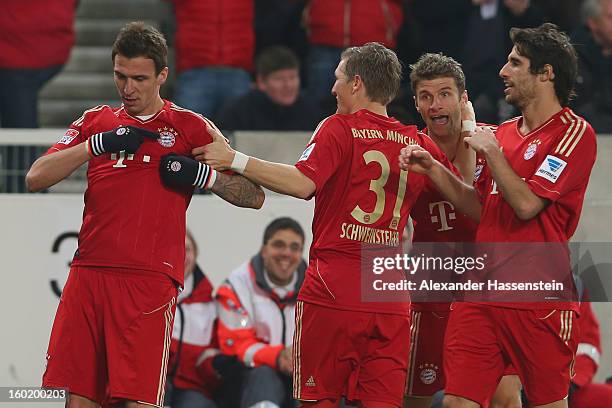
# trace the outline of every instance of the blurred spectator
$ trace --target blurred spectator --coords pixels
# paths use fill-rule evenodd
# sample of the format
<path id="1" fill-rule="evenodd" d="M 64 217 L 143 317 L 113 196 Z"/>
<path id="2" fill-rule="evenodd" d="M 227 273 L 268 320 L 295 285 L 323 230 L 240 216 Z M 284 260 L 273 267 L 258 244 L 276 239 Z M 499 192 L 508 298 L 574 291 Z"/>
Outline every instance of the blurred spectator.
<path id="1" fill-rule="evenodd" d="M 253 0 L 233 0 L 229 1 L 209 0 L 170 0 L 174 5 L 176 20 L 176 32 L 175 41 L 177 80 L 174 101 L 179 105 L 211 118 L 226 101 L 248 92 L 251 85 L 250 70 L 251 72 L 255 42 L 253 25 L 254 21 L 254 7 Z"/>
<path id="2" fill-rule="evenodd" d="M 612 0 L 584 0 L 581 13 L 584 26 L 573 33 L 572 39 L 575 44 L 579 59 L 579 75 L 577 81 L 577 98 L 572 104 L 573 109 L 580 115 L 585 117 L 592 125 L 597 132 L 606 133 L 612 133 Z"/>
<path id="3" fill-rule="evenodd" d="M 308 0 L 255 0 L 255 36 L 256 42 L 255 53 L 256 57 L 264 50 L 270 46 L 283 45 L 289 48 L 296 53 L 302 65 L 305 60 L 308 50 L 308 45 L 305 29 L 301 23 L 303 10 Z"/>
<path id="4" fill-rule="evenodd" d="M 440 53 L 451 57 L 458 61 L 462 61 L 462 56 L 467 34 L 467 21 L 474 7 L 471 0 L 455 0 L 450 2 L 446 0 L 409 0 L 406 15 L 406 21 L 401 30 L 398 47 L 402 60 L 406 66 L 412 64 L 423 54 L 427 52 Z M 407 56 L 404 50 L 408 47 L 412 50 Z"/>
<path id="5" fill-rule="evenodd" d="M 575 375 L 572 380 L 570 392 L 569 403 L 569 408 L 607 408 L 612 407 L 612 384 L 597 384 L 592 382 L 599 366 L 601 351 L 601 341 L 599 325 L 598 321 L 593 312 L 590 301 L 580 302 L 580 314 L 578 319 L 579 329 L 579 342 L 576 354 L 574 369 Z"/>
<path id="6" fill-rule="evenodd" d="M 69 57 L 74 41 L 74 17 L 78 0 L 3 0 L 0 16 L 0 127 L 11 128 L 38 128 L 37 104 L 39 91 L 45 83 L 60 72 Z"/>
<path id="7" fill-rule="evenodd" d="M 472 0 L 474 7 L 467 22 L 468 31 L 461 59 L 467 81 L 470 85 L 469 96 L 474 105 L 478 121 L 489 123 L 498 123 L 514 115 L 513 109 L 503 100 L 503 83 L 499 77 L 499 70 L 505 63 L 512 46 L 509 36 L 509 29 L 513 27 L 536 27 L 544 22 L 544 17 L 540 9 L 529 0 Z"/>
<path id="8" fill-rule="evenodd" d="M 173 408 L 188 408 L 192 407 L 207 408 L 215 408 L 216 406 L 212 399 L 214 390 L 219 385 L 219 380 L 213 368 L 213 358 L 220 353 L 217 347 L 216 324 L 216 309 L 212 293 L 212 285 L 197 264 L 198 247 L 190 231 L 186 231 L 185 244 L 184 283 L 184 290 L 179 294 L 172 335 L 168 368 L 168 384 L 172 390 L 171 395 L 167 400 Z"/>
<path id="9" fill-rule="evenodd" d="M 542 10 L 547 21 L 556 24 L 562 30 L 568 33 L 570 33 L 576 29 L 581 25 L 580 16 L 580 10 L 583 0 L 531 0 Z"/>
<path id="10" fill-rule="evenodd" d="M 334 72 L 340 58 L 341 53 L 346 47 L 362 45 L 368 42 L 379 42 L 392 49 L 396 48 L 396 38 L 403 19 L 403 0 L 310 0 L 305 10 L 304 15 L 310 47 L 308 59 L 307 72 L 308 88 L 310 96 L 314 98 L 317 103 L 323 103 L 326 109 L 331 111 L 331 106 L 336 106 L 329 92 L 334 82 Z"/>
<path id="11" fill-rule="evenodd" d="M 219 341 L 223 354 L 236 355 L 246 366 L 240 406 L 244 408 L 251 407 L 257 404 L 268 408 L 281 407 L 294 407 L 295 403 L 291 396 L 292 350 L 291 346 L 295 325 L 295 306 L 298 292 L 303 282 L 306 264 L 302 257 L 304 242 L 304 233 L 300 225 L 292 218 L 283 217 L 274 220 L 266 227 L 260 252 L 251 259 L 232 272 L 226 281 L 218 290 L 217 297 L 219 316 Z"/>
<path id="12" fill-rule="evenodd" d="M 288 48 L 281 46 L 274 46 L 268 48 L 261 53 L 256 62 L 256 84 L 257 88 L 229 103 L 219 114 L 216 121 L 219 128 L 230 130 L 276 130 L 280 131 L 299 130 L 312 130 L 322 118 L 322 113 L 317 105 L 300 93 L 299 62 L 296 55 Z"/>

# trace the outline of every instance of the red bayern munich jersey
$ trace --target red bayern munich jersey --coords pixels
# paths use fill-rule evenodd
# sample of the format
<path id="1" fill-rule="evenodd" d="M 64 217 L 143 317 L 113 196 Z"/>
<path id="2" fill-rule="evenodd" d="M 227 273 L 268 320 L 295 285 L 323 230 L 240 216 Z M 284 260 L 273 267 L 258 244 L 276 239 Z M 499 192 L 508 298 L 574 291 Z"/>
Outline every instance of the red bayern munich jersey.
<path id="1" fill-rule="evenodd" d="M 161 134 L 158 140 L 146 139 L 135 154 L 106 153 L 89 160 L 87 174 L 88 186 L 84 196 L 85 205 L 77 252 L 72 265 L 132 268 L 165 273 L 182 285 L 183 279 L 186 218 L 185 214 L 193 192 L 192 187 L 180 191 L 170 189 L 162 185 L 158 169 L 161 157 L 171 152 L 189 157 L 193 148 L 210 143 L 212 139 L 206 131 L 204 118 L 200 115 L 177 106 L 166 100 L 163 108 L 151 118 L 144 120 L 129 115 L 122 107 L 116 108 L 102 105 L 88 110 L 70 126 L 66 133 L 46 154 L 51 154 L 77 145 L 85 141 L 91 135 L 125 125 L 140 127 Z"/>
<path id="2" fill-rule="evenodd" d="M 533 193 L 551 202 L 537 216 L 529 220 L 520 220 L 513 209 L 503 198 L 486 167 L 476 184 L 483 203 L 480 223 L 477 230 L 476 241 L 490 243 L 519 242 L 553 242 L 566 243 L 573 235 L 577 227 L 590 174 L 596 158 L 596 135 L 591 125 L 568 108 L 564 108 L 542 125 L 525 136 L 519 130 L 522 118 L 518 117 L 503 123 L 498 127 L 496 135 L 505 157 L 515 173 L 525 181 Z M 505 302 L 499 306 L 523 309 L 569 308 L 577 310 L 578 303 L 553 302 L 547 303 L 520 302 L 510 303 Z"/>
<path id="3" fill-rule="evenodd" d="M 428 185 L 417 199 L 410 213 L 414 223 L 413 242 L 431 243 L 436 242 L 474 242 L 478 224 L 463 213 L 456 211 L 454 205 L 445 199 L 439 191 L 432 185 Z M 446 311 L 450 309 L 450 302 L 412 302 L 412 310 L 419 311 Z M 481 158 L 477 157 L 476 169 L 482 169 Z M 488 126 L 479 122 L 478 126 Z M 428 134 L 426 127 L 422 132 Z M 455 174 L 461 177 L 456 169 Z"/>
<path id="4" fill-rule="evenodd" d="M 391 247 L 398 247 L 412 205 L 429 180 L 416 173 L 400 171 L 398 158 L 402 147 L 411 144 L 417 144 L 430 151 L 435 158 L 449 165 L 440 150 L 428 136 L 418 132 L 416 127 L 403 125 L 395 119 L 379 115 L 367 110 L 361 110 L 353 114 L 346 115 L 338 114 L 330 116 L 320 123 L 296 167 L 316 184 L 315 207 L 313 222 L 313 241 L 310 251 L 310 259 L 305 281 L 299 295 L 299 300 L 346 310 L 373 311 L 401 314 L 409 314 L 409 302 L 362 302 L 360 288 L 361 249 L 363 245 L 385 245 Z"/>

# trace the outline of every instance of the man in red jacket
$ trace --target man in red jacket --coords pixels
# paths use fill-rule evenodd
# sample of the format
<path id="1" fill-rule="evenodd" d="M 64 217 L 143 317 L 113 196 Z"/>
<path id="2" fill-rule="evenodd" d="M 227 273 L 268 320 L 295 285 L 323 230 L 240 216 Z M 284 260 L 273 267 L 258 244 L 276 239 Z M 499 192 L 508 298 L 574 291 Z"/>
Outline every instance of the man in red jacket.
<path id="1" fill-rule="evenodd" d="M 175 101 L 179 105 L 211 118 L 224 103 L 247 92 L 250 88 L 251 80 L 249 73 L 252 69 L 255 38 L 253 26 L 254 18 L 254 9 L 253 0 L 235 0 L 229 1 L 207 0 L 169 0 L 173 2 L 176 19 L 176 37 L 175 42 L 177 78 Z"/>
<path id="2" fill-rule="evenodd" d="M 396 46 L 396 37 L 403 19 L 402 0 L 311 0 L 304 12 L 304 16 L 310 47 L 307 66 L 308 92 L 317 101 L 324 101 L 329 95 L 329 90 L 333 84 L 335 79 L 333 74 L 341 54 L 344 49 L 350 46 L 360 46 L 369 42 L 378 42 L 393 50 Z"/>

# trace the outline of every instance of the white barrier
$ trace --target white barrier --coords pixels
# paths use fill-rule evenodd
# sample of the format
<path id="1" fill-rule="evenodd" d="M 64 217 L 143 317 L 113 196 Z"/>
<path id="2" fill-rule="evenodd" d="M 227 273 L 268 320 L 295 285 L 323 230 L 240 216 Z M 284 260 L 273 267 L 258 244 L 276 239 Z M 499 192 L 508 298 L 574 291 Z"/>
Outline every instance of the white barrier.
<path id="1" fill-rule="evenodd" d="M 64 284 L 68 270 L 68 264 L 76 248 L 77 241 L 65 233 L 78 232 L 81 222 L 83 203 L 82 195 L 0 195 L 0 213 L 5 215 L 0 233 L 2 245 L 1 258 L 4 263 L 2 282 L 0 287 L 2 334 L 2 347 L 0 351 L 0 386 L 39 386 L 44 366 L 45 354 L 53 318 L 59 300 L 52 290 L 52 281 L 57 281 L 60 288 Z M 312 203 L 286 197 L 269 197 L 263 209 L 258 211 L 241 209 L 232 206 L 213 196 L 196 196 L 192 201 L 188 215 L 188 224 L 200 247 L 199 263 L 210 277 L 216 287 L 232 269 L 259 251 L 264 228 L 272 219 L 282 216 L 289 216 L 298 220 L 307 233 L 307 245 L 304 257 L 310 244 L 310 221 L 312 217 Z"/>

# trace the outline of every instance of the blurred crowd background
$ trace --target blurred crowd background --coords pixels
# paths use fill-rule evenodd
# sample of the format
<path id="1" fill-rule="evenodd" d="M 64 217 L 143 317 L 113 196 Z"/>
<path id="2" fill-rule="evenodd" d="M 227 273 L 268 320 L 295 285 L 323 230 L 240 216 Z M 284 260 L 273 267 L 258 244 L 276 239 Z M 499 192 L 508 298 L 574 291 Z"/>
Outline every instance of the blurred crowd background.
<path id="1" fill-rule="evenodd" d="M 225 130 L 312 130 L 321 118 L 334 113 L 335 103 L 330 91 L 340 53 L 345 47 L 377 41 L 396 50 L 406 69 L 424 52 L 440 52 L 460 60 L 466 73 L 469 94 L 480 121 L 496 123 L 514 115 L 513 109 L 502 100 L 503 88 L 497 74 L 510 49 L 509 27 L 536 26 L 546 21 L 555 23 L 570 35 L 580 54 L 580 75 L 573 110 L 587 118 L 599 133 L 612 132 L 612 0 L 186 0 L 134 0 L 119 2 L 96 0 L 4 0 L 0 24 L 0 123 L 6 128 L 65 126 L 71 121 L 66 116 L 83 110 L 73 102 L 113 102 L 110 52 L 113 36 L 126 21 L 139 19 L 148 20 L 161 28 L 173 50 L 172 66 L 175 77 L 165 96 L 216 121 Z M 419 123 L 407 83 L 391 107 L 391 114 L 407 123 Z"/>

